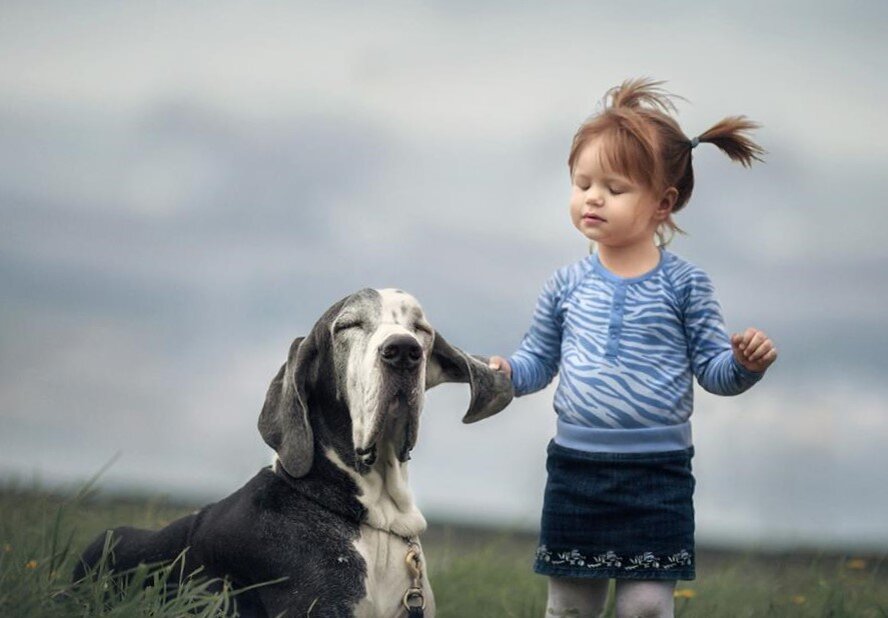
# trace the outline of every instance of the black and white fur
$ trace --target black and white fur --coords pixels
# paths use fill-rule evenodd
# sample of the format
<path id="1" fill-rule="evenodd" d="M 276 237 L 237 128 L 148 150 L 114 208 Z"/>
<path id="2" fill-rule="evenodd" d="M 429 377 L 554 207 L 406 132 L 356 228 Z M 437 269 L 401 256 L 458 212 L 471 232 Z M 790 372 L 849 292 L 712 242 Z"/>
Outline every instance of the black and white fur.
<path id="1" fill-rule="evenodd" d="M 239 614 L 258 616 L 331 616 L 404 617 L 402 599 L 412 580 L 405 561 L 409 539 L 415 539 L 427 527 L 408 486 L 407 462 L 416 440 L 426 389 L 445 382 L 470 383 L 471 401 L 463 422 L 474 422 L 501 411 L 512 399 L 512 386 L 504 374 L 491 371 L 483 357 L 471 357 L 452 346 L 429 325 L 417 300 L 402 291 L 364 289 L 334 304 L 316 323 L 309 334 L 292 342 L 287 360 L 272 381 L 258 423 L 263 440 L 277 452 L 276 461 L 233 494 L 156 532 L 123 527 L 111 531 L 114 546 L 113 567 L 118 573 L 142 563 L 170 562 L 184 550 L 186 574 L 202 567 L 200 577 L 227 578 L 236 589 L 285 577 L 287 581 L 254 589 L 237 597 Z M 101 557 L 105 534 L 88 546 L 73 577 L 79 581 Z M 434 600 L 427 576 L 422 579 L 427 616 L 435 616 Z"/>

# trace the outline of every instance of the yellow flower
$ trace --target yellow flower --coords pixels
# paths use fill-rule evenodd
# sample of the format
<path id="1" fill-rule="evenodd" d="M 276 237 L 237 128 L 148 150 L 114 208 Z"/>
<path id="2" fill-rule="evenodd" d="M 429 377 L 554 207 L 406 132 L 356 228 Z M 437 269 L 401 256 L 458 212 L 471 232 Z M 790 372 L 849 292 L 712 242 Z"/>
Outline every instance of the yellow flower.
<path id="1" fill-rule="evenodd" d="M 797 605 L 801 605 L 805 604 L 807 600 L 805 596 L 801 595 L 794 595 L 791 599 L 793 603 Z"/>
<path id="2" fill-rule="evenodd" d="M 674 591 L 674 598 L 682 598 L 689 599 L 693 598 L 698 594 L 692 589 L 678 589 Z"/>
<path id="3" fill-rule="evenodd" d="M 30 561 L 26 563 L 25 567 L 28 569 L 35 569 L 38 565 L 37 561 L 35 560 L 30 560 Z"/>
<path id="4" fill-rule="evenodd" d="M 867 565 L 866 560 L 857 558 L 855 559 L 851 559 L 846 562 L 846 567 L 850 569 L 857 570 L 862 570 L 866 569 Z"/>

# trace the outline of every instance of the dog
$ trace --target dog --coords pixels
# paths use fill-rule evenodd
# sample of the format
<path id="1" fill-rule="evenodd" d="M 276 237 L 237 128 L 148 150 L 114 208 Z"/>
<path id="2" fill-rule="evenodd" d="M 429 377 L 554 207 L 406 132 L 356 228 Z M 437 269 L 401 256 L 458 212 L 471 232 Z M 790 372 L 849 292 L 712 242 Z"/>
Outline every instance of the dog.
<path id="1" fill-rule="evenodd" d="M 292 342 L 287 359 L 271 382 L 257 425 L 262 438 L 276 453 L 274 464 L 263 469 L 235 493 L 155 532 L 120 526 L 99 536 L 84 552 L 73 576 L 76 582 L 89 575 L 102 557 L 106 542 L 112 543 L 111 566 L 117 574 L 140 565 L 170 562 L 184 553 L 184 572 L 225 581 L 235 590 L 269 582 L 233 597 L 240 616 L 387 617 L 434 616 L 435 605 L 418 536 L 427 528 L 408 485 L 407 464 L 416 440 L 426 390 L 444 382 L 469 383 L 472 397 L 462 422 L 471 423 L 493 415 L 507 406 L 513 397 L 511 382 L 503 373 L 490 370 L 485 357 L 472 357 L 451 345 L 431 327 L 415 297 L 397 289 L 363 289 L 331 306 L 306 335 Z"/>

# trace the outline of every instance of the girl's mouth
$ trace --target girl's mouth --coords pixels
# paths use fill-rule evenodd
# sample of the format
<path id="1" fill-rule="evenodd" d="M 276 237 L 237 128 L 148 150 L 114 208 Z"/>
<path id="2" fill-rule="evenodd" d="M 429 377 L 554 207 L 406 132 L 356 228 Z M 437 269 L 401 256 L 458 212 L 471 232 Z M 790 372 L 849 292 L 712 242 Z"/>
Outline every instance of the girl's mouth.
<path id="1" fill-rule="evenodd" d="M 583 215 L 583 220 L 587 222 L 605 222 L 606 220 L 599 216 L 594 214 L 585 214 L 587 215 Z"/>

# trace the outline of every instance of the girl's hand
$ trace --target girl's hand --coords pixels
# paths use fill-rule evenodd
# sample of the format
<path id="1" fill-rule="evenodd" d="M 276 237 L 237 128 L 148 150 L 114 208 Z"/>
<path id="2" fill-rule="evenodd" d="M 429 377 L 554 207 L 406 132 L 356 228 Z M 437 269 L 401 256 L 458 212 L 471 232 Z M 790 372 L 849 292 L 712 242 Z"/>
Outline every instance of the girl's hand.
<path id="1" fill-rule="evenodd" d="M 750 371 L 759 373 L 764 371 L 777 359 L 777 351 L 772 342 L 763 331 L 750 327 L 742 334 L 732 334 L 731 341 L 734 356 L 739 363 Z"/>
<path id="2" fill-rule="evenodd" d="M 503 371 L 510 380 L 511 378 L 511 369 L 510 365 L 506 359 L 498 356 L 491 356 L 489 359 L 489 367 L 496 371 Z"/>

